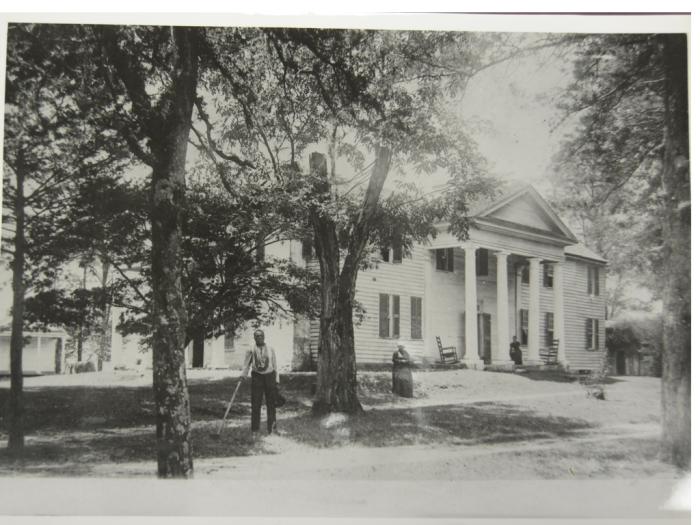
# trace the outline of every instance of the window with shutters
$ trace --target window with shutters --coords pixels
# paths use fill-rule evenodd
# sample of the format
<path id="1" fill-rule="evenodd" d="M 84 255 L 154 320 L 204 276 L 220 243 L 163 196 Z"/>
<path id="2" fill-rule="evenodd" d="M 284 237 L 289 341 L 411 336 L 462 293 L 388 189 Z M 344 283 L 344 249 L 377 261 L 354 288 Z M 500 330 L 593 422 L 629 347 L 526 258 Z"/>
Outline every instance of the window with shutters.
<path id="1" fill-rule="evenodd" d="M 522 284 L 529 284 L 530 280 L 530 271 L 529 264 L 527 264 L 523 267 L 522 272 L 522 278 L 521 280 Z"/>
<path id="2" fill-rule="evenodd" d="M 418 297 L 411 297 L 411 339 L 422 339 L 422 298 Z"/>
<path id="3" fill-rule="evenodd" d="M 396 338 L 400 337 L 400 296 L 394 295 L 393 298 L 393 309 L 392 314 L 393 324 L 392 337 Z"/>
<path id="4" fill-rule="evenodd" d="M 588 294 L 591 295 L 597 296 L 600 294 L 599 283 L 599 266 L 588 265 Z"/>
<path id="5" fill-rule="evenodd" d="M 589 350 L 599 350 L 599 320 L 592 318 L 587 318 L 585 321 L 585 326 L 586 348 Z"/>
<path id="6" fill-rule="evenodd" d="M 543 269 L 542 273 L 543 277 L 542 286 L 546 288 L 553 288 L 553 278 L 554 268 L 551 263 L 543 263 Z"/>
<path id="7" fill-rule="evenodd" d="M 402 248 L 400 243 L 396 243 L 390 248 L 380 248 L 380 258 L 385 262 L 391 262 L 395 264 L 398 264 L 402 262 Z"/>
<path id="8" fill-rule="evenodd" d="M 528 343 L 528 334 L 529 312 L 527 309 L 520 309 L 519 312 L 520 341 L 521 345 L 526 346 Z"/>
<path id="9" fill-rule="evenodd" d="M 438 270 L 452 272 L 454 271 L 454 252 L 453 248 L 449 248 L 445 249 L 436 249 L 436 269 Z"/>
<path id="10" fill-rule="evenodd" d="M 379 336 L 383 338 L 388 338 L 390 334 L 390 313 L 389 309 L 390 305 L 389 300 L 389 294 L 379 294 Z"/>
<path id="11" fill-rule="evenodd" d="M 545 346 L 553 346 L 554 342 L 554 314 L 550 312 L 545 312 Z"/>
<path id="12" fill-rule="evenodd" d="M 396 295 L 391 296 L 388 294 L 379 294 L 379 337 L 386 338 L 392 337 L 397 338 L 400 336 L 400 296 Z"/>

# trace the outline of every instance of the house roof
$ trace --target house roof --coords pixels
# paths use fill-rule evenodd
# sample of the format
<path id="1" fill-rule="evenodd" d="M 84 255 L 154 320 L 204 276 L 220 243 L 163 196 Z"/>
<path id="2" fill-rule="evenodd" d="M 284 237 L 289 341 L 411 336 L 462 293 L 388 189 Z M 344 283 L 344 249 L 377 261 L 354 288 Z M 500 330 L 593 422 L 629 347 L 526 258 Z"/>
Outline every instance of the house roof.
<path id="1" fill-rule="evenodd" d="M 548 233 L 574 243 L 578 242 L 577 238 L 549 204 L 532 185 L 520 182 L 513 182 L 502 187 L 499 195 L 495 197 L 480 199 L 470 204 L 472 217 L 488 221 L 509 222 L 498 217 L 499 212 L 518 199 L 527 199 L 536 206 L 537 213 L 543 216 L 547 223 L 551 225 L 551 231 L 541 230 L 540 233 Z M 538 229 L 519 222 L 513 222 L 513 226 L 522 229 Z"/>
<path id="2" fill-rule="evenodd" d="M 607 263 L 607 260 L 606 260 L 581 243 L 579 243 L 574 245 L 566 246 L 564 250 L 566 255 L 569 255 L 589 259 L 594 261 L 603 263 Z"/>

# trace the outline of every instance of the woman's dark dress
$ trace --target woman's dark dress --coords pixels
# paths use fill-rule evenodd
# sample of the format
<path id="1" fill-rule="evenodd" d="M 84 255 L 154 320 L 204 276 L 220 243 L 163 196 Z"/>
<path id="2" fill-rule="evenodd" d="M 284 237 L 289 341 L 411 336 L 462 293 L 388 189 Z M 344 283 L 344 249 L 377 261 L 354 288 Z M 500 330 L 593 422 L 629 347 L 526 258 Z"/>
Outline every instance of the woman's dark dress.
<path id="1" fill-rule="evenodd" d="M 403 397 L 413 397 L 413 385 L 412 374 L 410 366 L 410 355 L 404 350 L 398 350 L 394 352 L 392 360 L 393 361 L 392 380 L 392 391 L 393 393 Z"/>

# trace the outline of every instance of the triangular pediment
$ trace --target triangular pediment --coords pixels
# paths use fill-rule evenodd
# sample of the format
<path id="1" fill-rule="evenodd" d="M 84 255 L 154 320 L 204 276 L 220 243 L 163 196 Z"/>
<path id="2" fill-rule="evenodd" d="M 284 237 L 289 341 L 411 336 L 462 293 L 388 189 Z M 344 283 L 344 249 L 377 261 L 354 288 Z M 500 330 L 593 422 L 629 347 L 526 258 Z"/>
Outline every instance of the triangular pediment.
<path id="1" fill-rule="evenodd" d="M 518 191 L 502 198 L 481 209 L 475 214 L 475 218 L 515 229 L 524 230 L 566 239 L 576 242 L 575 236 L 557 215 L 551 207 L 532 186 L 527 186 Z"/>

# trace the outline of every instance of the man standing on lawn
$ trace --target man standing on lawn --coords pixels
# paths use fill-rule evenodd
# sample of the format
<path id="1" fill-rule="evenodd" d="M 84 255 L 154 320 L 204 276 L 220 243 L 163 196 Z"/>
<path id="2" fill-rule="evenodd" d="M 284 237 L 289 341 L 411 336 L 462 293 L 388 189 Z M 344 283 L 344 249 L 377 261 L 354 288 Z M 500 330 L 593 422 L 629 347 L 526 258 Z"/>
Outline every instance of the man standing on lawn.
<path id="1" fill-rule="evenodd" d="M 266 403 L 267 417 L 267 426 L 268 434 L 276 430 L 276 399 L 277 389 L 276 385 L 279 381 L 279 374 L 277 370 L 276 356 L 273 348 L 265 344 L 265 335 L 262 329 L 257 329 L 254 333 L 255 346 L 246 353 L 241 374 L 241 379 L 247 377 L 248 371 L 252 369 L 251 376 L 251 429 L 255 436 L 259 432 L 262 400 L 264 394 Z"/>

